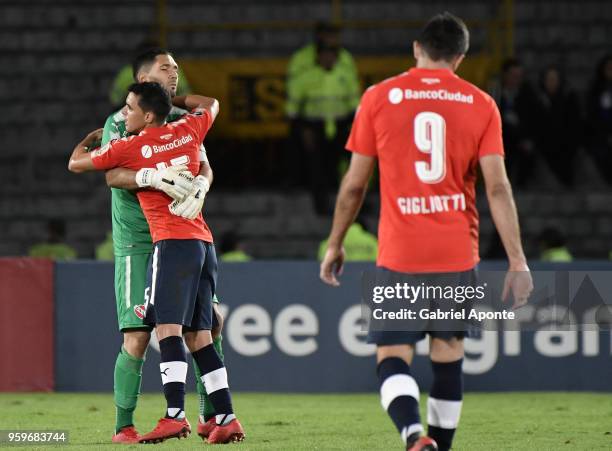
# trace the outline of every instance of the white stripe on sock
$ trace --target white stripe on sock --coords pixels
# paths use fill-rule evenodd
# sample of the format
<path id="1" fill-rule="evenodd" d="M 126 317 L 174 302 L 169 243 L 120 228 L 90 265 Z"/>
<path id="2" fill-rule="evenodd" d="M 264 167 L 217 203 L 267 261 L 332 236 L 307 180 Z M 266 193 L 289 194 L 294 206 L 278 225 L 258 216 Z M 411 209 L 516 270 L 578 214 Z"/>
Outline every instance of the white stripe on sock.
<path id="1" fill-rule="evenodd" d="M 186 416 L 183 410 L 179 408 L 168 408 L 167 411 L 169 417 L 177 419 L 182 419 Z"/>
<path id="2" fill-rule="evenodd" d="M 236 418 L 234 414 L 217 414 L 215 417 L 216 424 L 221 426 L 229 424 L 232 420 Z"/>
<path id="3" fill-rule="evenodd" d="M 203 375 L 201 380 L 205 387 L 207 394 L 210 394 L 220 389 L 229 388 L 228 385 L 227 372 L 225 367 L 223 367 Z"/>
<path id="4" fill-rule="evenodd" d="M 456 429 L 459 423 L 462 405 L 462 401 L 455 401 L 435 399 L 437 398 L 428 397 L 428 425 L 446 429 Z"/>
<path id="5" fill-rule="evenodd" d="M 187 370 L 188 366 L 186 362 L 182 361 L 172 361 L 168 362 L 160 362 L 160 371 L 162 379 L 162 382 L 164 385 L 171 382 L 180 382 L 185 383 L 186 381 Z"/>
<path id="6" fill-rule="evenodd" d="M 423 426 L 419 423 L 414 423 L 416 424 L 413 424 L 408 427 L 404 427 L 401 433 L 401 439 L 403 440 L 404 444 L 407 444 L 407 441 L 408 437 L 415 433 L 420 432 L 418 433 L 422 434 L 424 430 Z"/>
<path id="7" fill-rule="evenodd" d="M 414 378 L 406 374 L 396 374 L 389 377 L 382 384 L 380 389 L 381 401 L 382 406 L 386 411 L 393 400 L 398 397 L 403 396 L 412 396 L 419 403 L 419 388 Z"/>

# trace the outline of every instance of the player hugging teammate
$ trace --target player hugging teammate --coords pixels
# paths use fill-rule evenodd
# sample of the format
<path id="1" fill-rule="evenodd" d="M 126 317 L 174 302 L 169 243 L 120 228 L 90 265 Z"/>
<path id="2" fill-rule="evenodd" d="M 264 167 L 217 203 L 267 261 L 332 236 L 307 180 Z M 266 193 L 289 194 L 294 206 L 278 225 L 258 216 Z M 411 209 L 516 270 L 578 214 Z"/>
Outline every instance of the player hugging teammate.
<path id="1" fill-rule="evenodd" d="M 129 136 L 112 141 L 93 151 L 88 151 L 102 135 L 102 130 L 93 131 L 75 147 L 69 162 L 69 169 L 74 172 L 111 169 L 121 167 L 134 171 L 127 176 L 127 184 L 134 183 L 141 188 L 136 194 L 150 228 L 154 250 L 148 266 L 144 322 L 139 325 L 155 329 L 161 352 L 160 370 L 167 404 L 166 415 L 150 433 L 141 436 L 132 431 L 131 442 L 159 442 L 168 438 L 186 436 L 192 431 L 184 412 L 185 385 L 187 366 L 182 335 L 201 374 L 201 379 L 215 414 L 198 431 L 207 427 L 205 439 L 210 443 L 224 443 L 243 440 L 244 432 L 233 411 L 225 367 L 214 346 L 211 332 L 215 319 L 212 304 L 216 288 L 217 261 L 211 233 L 202 216 L 201 209 L 211 181 L 201 175 L 194 177 L 201 169 L 202 156 L 200 146 L 218 112 L 218 101 L 202 96 L 170 97 L 168 90 L 157 82 L 146 81 L 130 87 L 125 109 L 125 131 Z M 165 123 L 173 105 L 192 112 L 173 122 Z M 176 64 L 171 60 L 165 69 L 176 73 Z M 138 390 L 132 390 L 134 407 Z M 159 58 L 154 58 L 153 64 L 160 64 Z"/>

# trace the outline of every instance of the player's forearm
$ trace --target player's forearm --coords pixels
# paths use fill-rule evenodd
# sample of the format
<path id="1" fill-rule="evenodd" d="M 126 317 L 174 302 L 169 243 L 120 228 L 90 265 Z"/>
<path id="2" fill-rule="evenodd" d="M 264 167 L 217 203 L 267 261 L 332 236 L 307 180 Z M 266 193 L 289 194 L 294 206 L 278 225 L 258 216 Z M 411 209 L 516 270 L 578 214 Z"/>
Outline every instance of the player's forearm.
<path id="1" fill-rule="evenodd" d="M 200 175 L 204 177 L 208 180 L 209 184 L 209 188 L 212 185 L 213 181 L 213 172 L 211 167 L 208 161 L 201 161 L 200 164 L 200 169 L 198 175 Z"/>
<path id="2" fill-rule="evenodd" d="M 219 109 L 219 103 L 216 99 L 200 95 L 192 94 L 182 96 L 175 96 L 172 100 L 173 105 L 180 108 L 188 110 L 192 110 L 198 108 L 203 108 L 209 110 Z"/>
<path id="3" fill-rule="evenodd" d="M 109 187 L 116 188 L 131 190 L 135 190 L 140 188 L 136 182 L 136 176 L 137 172 L 129 169 L 123 168 L 115 168 L 105 172 L 106 183 Z"/>
<path id="4" fill-rule="evenodd" d="M 342 182 L 336 203 L 334 214 L 332 229 L 329 238 L 328 247 L 340 247 L 350 226 L 354 221 L 362 205 L 366 192 L 366 186 L 352 184 L 346 176 Z"/>
<path id="5" fill-rule="evenodd" d="M 521 242 L 520 234 L 520 230 L 516 206 L 514 201 L 510 184 L 506 182 L 496 184 L 487 190 L 487 195 L 493 220 L 501 239 L 509 261 L 511 269 L 521 269 L 526 266 L 526 260 Z"/>
<path id="6" fill-rule="evenodd" d="M 70 172 L 79 173 L 89 171 L 96 170 L 91 157 L 90 150 L 99 145 L 103 131 L 102 129 L 98 129 L 91 132 L 82 140 L 74 148 L 68 163 L 68 168 Z"/>
<path id="7" fill-rule="evenodd" d="M 88 146 L 82 141 L 75 146 L 72 153 L 68 163 L 68 170 L 74 173 L 80 173 L 92 170 L 94 169 L 91 163 L 91 157 L 88 153 Z"/>

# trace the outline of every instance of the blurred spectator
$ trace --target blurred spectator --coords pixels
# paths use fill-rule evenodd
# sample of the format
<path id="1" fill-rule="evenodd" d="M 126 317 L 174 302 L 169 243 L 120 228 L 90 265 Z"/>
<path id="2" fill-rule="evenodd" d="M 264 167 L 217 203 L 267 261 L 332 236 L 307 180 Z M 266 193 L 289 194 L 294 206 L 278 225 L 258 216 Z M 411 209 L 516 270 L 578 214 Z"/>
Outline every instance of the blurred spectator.
<path id="1" fill-rule="evenodd" d="M 536 148 L 542 155 L 560 182 L 568 188 L 573 186 L 573 179 L 574 159 L 578 149 L 582 128 L 582 123 L 577 96 L 566 86 L 564 77 L 558 68 L 551 66 L 542 71 L 538 87 L 537 104 L 537 127 L 534 127 Z"/>
<path id="2" fill-rule="evenodd" d="M 573 257 L 566 245 L 565 237 L 561 231 L 553 227 L 548 227 L 543 230 L 538 237 L 538 244 L 540 251 L 540 260 L 548 262 L 569 262 L 573 260 Z"/>
<path id="3" fill-rule="evenodd" d="M 77 252 L 70 246 L 65 243 L 65 222 L 61 219 L 50 219 L 47 224 L 47 232 L 48 236 L 46 242 L 33 245 L 29 250 L 29 256 L 34 257 L 50 258 L 56 260 L 74 260 L 77 256 Z"/>
<path id="4" fill-rule="evenodd" d="M 595 76 L 592 82 L 588 93 L 587 104 L 588 144 L 592 155 L 602 175 L 608 184 L 612 185 L 612 55 L 606 55 L 597 65 Z"/>
<path id="5" fill-rule="evenodd" d="M 108 231 L 105 240 L 96 247 L 95 252 L 96 260 L 107 261 L 114 261 L 114 253 L 113 246 L 112 231 Z"/>
<path id="6" fill-rule="evenodd" d="M 133 67 L 129 64 L 125 64 L 118 72 L 113 80 L 109 94 L 109 99 L 114 110 L 120 109 L 124 106 L 127 95 L 127 90 L 128 86 L 134 83 Z M 147 39 L 138 45 L 134 52 L 134 56 L 139 55 L 152 48 L 159 48 L 159 42 L 155 39 Z M 185 76 L 179 66 L 179 83 L 177 87 L 176 95 L 185 95 L 190 93 L 191 89 Z"/>
<path id="7" fill-rule="evenodd" d="M 524 187 L 531 178 L 536 159 L 533 131 L 535 127 L 534 116 L 536 103 L 536 96 L 534 90 L 525 79 L 523 66 L 518 59 L 510 58 L 502 64 L 500 84 L 492 89 L 491 94 L 496 101 L 500 110 L 502 122 L 504 146 L 506 154 L 506 164 L 509 176 L 516 188 Z"/>
<path id="8" fill-rule="evenodd" d="M 340 31 L 339 27 L 326 23 L 318 23 L 315 28 L 314 35 L 314 42 L 310 43 L 296 51 L 291 57 L 288 65 L 287 74 L 289 79 L 299 75 L 317 65 L 317 47 L 321 46 L 339 49 L 338 63 L 348 74 L 353 73 L 358 73 L 353 59 L 350 53 L 345 49 L 341 47 L 340 38 Z"/>
<path id="9" fill-rule="evenodd" d="M 220 242 L 220 259 L 225 262 L 245 262 L 250 261 L 253 259 L 244 251 L 240 237 L 235 231 L 228 231 L 222 235 Z"/>
<path id="10" fill-rule="evenodd" d="M 363 219 L 360 217 L 349 228 L 343 245 L 345 250 L 345 261 L 375 261 L 378 253 L 378 242 L 376 236 L 368 231 Z M 318 254 L 319 261 L 323 260 L 327 247 L 327 239 L 320 243 Z"/>
<path id="11" fill-rule="evenodd" d="M 287 96 L 286 112 L 291 122 L 291 133 L 294 148 L 299 154 L 298 158 L 292 158 L 294 171 L 304 171 L 313 196 L 317 214 L 327 214 L 331 211 L 328 202 L 328 194 L 337 186 L 339 161 L 347 139 L 354 112 L 360 98 L 360 88 L 357 71 L 351 55 L 339 45 L 339 29 L 331 25 L 322 24 L 317 27 L 315 42 L 297 51 L 290 60 L 287 77 Z"/>

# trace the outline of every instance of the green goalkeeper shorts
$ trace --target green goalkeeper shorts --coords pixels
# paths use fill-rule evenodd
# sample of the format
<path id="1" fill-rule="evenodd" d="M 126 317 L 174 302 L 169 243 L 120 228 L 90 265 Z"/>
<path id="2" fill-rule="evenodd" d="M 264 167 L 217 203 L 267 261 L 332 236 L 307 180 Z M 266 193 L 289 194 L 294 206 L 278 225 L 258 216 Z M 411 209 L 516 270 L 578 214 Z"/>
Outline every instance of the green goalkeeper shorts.
<path id="1" fill-rule="evenodd" d="M 137 328 L 151 330 L 151 327 L 144 323 L 145 309 L 145 291 L 147 270 L 151 254 L 138 254 L 119 257 L 115 256 L 115 291 L 118 323 L 120 331 Z M 212 303 L 220 303 L 215 295 L 213 295 Z"/>
<path id="2" fill-rule="evenodd" d="M 119 328 L 122 332 L 126 329 L 141 328 L 150 330 L 151 328 L 144 323 L 145 309 L 145 294 L 146 276 L 149 259 L 151 254 L 135 254 L 137 255 L 119 256 L 115 257 L 115 289 L 117 313 Z"/>

